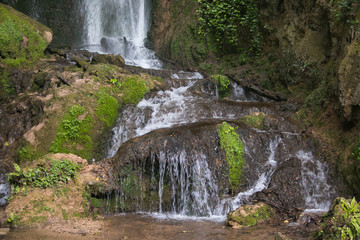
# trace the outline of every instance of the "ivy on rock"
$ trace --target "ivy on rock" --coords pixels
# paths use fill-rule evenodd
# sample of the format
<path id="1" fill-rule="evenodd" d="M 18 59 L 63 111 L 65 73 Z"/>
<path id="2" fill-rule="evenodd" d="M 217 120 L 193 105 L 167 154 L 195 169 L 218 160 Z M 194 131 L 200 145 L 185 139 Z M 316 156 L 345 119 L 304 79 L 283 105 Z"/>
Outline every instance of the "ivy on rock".
<path id="1" fill-rule="evenodd" d="M 211 33 L 215 38 L 215 40 L 219 48 L 223 48 L 225 46 L 238 47 L 240 34 L 238 29 L 241 27 L 246 28 L 250 36 L 250 50 L 256 52 L 260 51 L 261 45 L 261 34 L 259 28 L 259 19 L 258 8 L 255 1 L 256 0 L 198 0 L 199 6 L 197 12 L 199 16 L 199 24 L 200 22 L 199 34 L 203 35 L 206 37 Z"/>

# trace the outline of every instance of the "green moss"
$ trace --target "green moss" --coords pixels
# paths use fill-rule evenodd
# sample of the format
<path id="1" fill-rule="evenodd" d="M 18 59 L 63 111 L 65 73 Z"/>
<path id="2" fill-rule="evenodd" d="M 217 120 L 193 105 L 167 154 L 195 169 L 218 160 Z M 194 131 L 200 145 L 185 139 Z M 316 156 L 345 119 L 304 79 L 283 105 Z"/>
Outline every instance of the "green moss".
<path id="1" fill-rule="evenodd" d="M 106 82 L 111 80 L 112 79 L 116 79 L 120 78 L 120 75 L 125 72 L 124 71 L 123 69 L 117 66 L 109 64 L 97 64 L 93 65 L 88 65 L 86 73 L 91 76 L 93 76 L 94 80 L 101 82 Z"/>
<path id="2" fill-rule="evenodd" d="M 242 177 L 242 173 L 244 165 L 244 144 L 239 136 L 235 131 L 235 128 L 231 126 L 228 123 L 224 122 L 218 127 L 218 134 L 220 138 L 220 142 L 221 146 L 225 151 L 226 155 L 226 159 L 228 163 L 229 169 L 229 173 L 231 189 L 234 194 L 235 192 L 241 182 Z"/>
<path id="3" fill-rule="evenodd" d="M 84 107 L 77 105 L 73 105 L 60 124 L 57 130 L 57 134 L 50 148 L 50 152 L 55 153 L 72 153 L 86 159 L 90 159 L 92 151 L 92 140 L 91 135 L 92 123 L 92 119 L 89 113 L 85 111 Z"/>
<path id="4" fill-rule="evenodd" d="M 139 77 L 130 77 L 121 83 L 121 90 L 123 94 L 122 101 L 125 104 L 137 104 L 145 95 L 149 90 L 147 86 L 145 81 Z"/>
<path id="5" fill-rule="evenodd" d="M 234 214 L 229 217 L 229 220 L 235 221 L 241 225 L 244 226 L 253 226 L 257 224 L 262 221 L 266 220 L 273 216 L 274 214 L 273 210 L 268 206 L 264 204 L 264 205 L 256 209 L 253 209 L 254 206 L 244 206 L 243 208 L 247 214 L 243 215 L 238 214 Z"/>
<path id="6" fill-rule="evenodd" d="M 264 129 L 264 121 L 266 117 L 267 116 L 263 113 L 260 113 L 256 115 L 255 114 L 251 115 L 248 115 L 241 118 L 240 120 L 245 123 L 250 125 L 251 126 L 257 128 L 261 130 Z"/>
<path id="7" fill-rule="evenodd" d="M 17 13 L 4 5 L 0 4 L 0 59 L 3 58 L 2 62 L 7 65 L 13 67 L 19 67 L 24 64 L 30 64 L 37 61 L 44 56 L 44 51 L 48 43 L 44 40 L 40 34 L 44 29 L 46 27 L 40 28 L 40 24 L 36 23 L 24 15 Z"/>
<path id="8" fill-rule="evenodd" d="M 24 163 L 30 161 L 32 161 L 38 157 L 35 148 L 30 144 L 28 143 L 24 145 L 19 145 L 22 146 L 18 149 L 18 153 L 19 161 L 20 163 Z"/>
<path id="9" fill-rule="evenodd" d="M 103 87 L 97 94 L 97 105 L 96 114 L 100 119 L 100 120 L 104 122 L 107 127 L 111 127 L 114 123 L 118 115 L 118 111 L 119 105 L 118 101 L 112 96 L 108 93 L 106 91 Z"/>

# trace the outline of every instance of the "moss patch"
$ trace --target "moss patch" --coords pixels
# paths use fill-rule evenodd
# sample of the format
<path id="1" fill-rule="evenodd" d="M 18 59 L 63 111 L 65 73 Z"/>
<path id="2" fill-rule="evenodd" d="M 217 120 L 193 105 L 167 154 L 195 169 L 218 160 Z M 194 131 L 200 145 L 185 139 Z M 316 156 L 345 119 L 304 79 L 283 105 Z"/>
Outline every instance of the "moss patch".
<path id="1" fill-rule="evenodd" d="M 4 69 L 0 69 L 0 101 L 6 100 L 7 99 L 12 96 L 15 92 L 15 89 L 12 83 L 6 70 Z"/>
<path id="2" fill-rule="evenodd" d="M 229 168 L 229 172 L 230 182 L 232 193 L 235 193 L 242 179 L 242 173 L 244 166 L 244 144 L 240 137 L 236 132 L 234 127 L 230 126 L 228 123 L 224 122 L 217 129 L 220 140 L 221 147 L 225 150 L 226 155 L 226 159 L 228 163 Z"/>
<path id="3" fill-rule="evenodd" d="M 42 35 L 46 31 L 50 33 L 51 30 L 32 20 L 28 17 L 14 10 L 7 6 L 0 4 L 0 60 L 7 65 L 13 67 L 18 67 L 24 64 L 34 63 L 44 56 L 44 51 L 48 44 L 48 43 Z"/>
<path id="4" fill-rule="evenodd" d="M 231 225 L 232 227 L 253 226 L 270 218 L 274 215 L 274 210 L 272 209 L 267 205 L 263 203 L 257 203 L 259 204 L 251 205 L 245 205 L 241 207 L 235 211 L 229 213 L 226 221 L 228 225 Z"/>
<path id="5" fill-rule="evenodd" d="M 143 79 L 139 77 L 134 76 L 128 78 L 124 81 L 121 84 L 121 90 L 123 94 L 122 101 L 125 104 L 137 104 L 144 96 L 150 89 L 147 87 L 146 83 Z"/>
<path id="6" fill-rule="evenodd" d="M 84 107 L 77 105 L 73 105 L 62 121 L 57 130 L 57 134 L 50 148 L 50 152 L 57 153 L 72 153 L 86 159 L 90 158 L 92 146 L 92 140 L 90 135 L 92 127 L 92 119 L 90 115 L 86 112 Z"/>
<path id="7" fill-rule="evenodd" d="M 118 101 L 112 96 L 108 93 L 107 93 L 105 88 L 101 88 L 99 92 L 97 94 L 97 105 L 96 114 L 100 119 L 100 120 L 104 122 L 107 127 L 111 127 L 114 123 L 118 115 L 118 111 L 119 105 Z"/>
<path id="8" fill-rule="evenodd" d="M 255 114 L 245 116 L 240 119 L 243 122 L 253 127 L 257 128 L 261 130 L 264 129 L 264 121 L 266 117 L 266 115 L 265 114 L 260 112 L 261 113 L 253 113 Z"/>

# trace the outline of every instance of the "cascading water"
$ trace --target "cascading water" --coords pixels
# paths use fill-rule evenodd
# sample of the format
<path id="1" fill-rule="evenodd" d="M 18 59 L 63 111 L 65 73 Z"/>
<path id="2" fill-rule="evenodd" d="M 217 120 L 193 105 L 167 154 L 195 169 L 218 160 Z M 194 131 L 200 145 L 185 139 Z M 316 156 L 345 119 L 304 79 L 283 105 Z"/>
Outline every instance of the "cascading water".
<path id="1" fill-rule="evenodd" d="M 7 181 L 6 179 L 6 175 L 2 174 L 0 174 L 0 207 L 5 205 L 6 203 L 7 205 L 7 199 L 10 195 L 11 191 L 10 185 Z"/>
<path id="2" fill-rule="evenodd" d="M 145 47 L 150 24 L 151 0 L 87 0 L 83 2 L 83 14 L 85 19 L 84 24 L 84 48 L 90 51 L 95 51 L 103 53 L 119 54 L 124 57 L 127 64 L 139 66 L 146 68 L 160 69 L 162 65 L 159 59 L 155 56 L 155 52 Z"/>
<path id="3" fill-rule="evenodd" d="M 118 118 L 116 126 L 113 130 L 113 136 L 110 149 L 106 157 L 113 157 L 123 142 L 134 137 L 143 135 L 157 129 L 164 128 L 168 128 L 178 124 L 192 123 L 208 119 L 235 119 L 252 113 L 261 111 L 268 114 L 273 114 L 272 109 L 261 107 L 257 108 L 249 105 L 234 104 L 230 102 L 222 101 L 217 101 L 216 84 L 209 82 L 207 86 L 199 86 L 203 92 L 205 92 L 211 97 L 207 99 L 193 93 L 197 88 L 196 83 L 203 78 L 200 74 L 188 75 L 184 75 L 183 72 L 171 77 L 178 80 L 180 76 L 189 78 L 183 83 L 186 85 L 177 86 L 165 91 L 161 91 L 157 92 L 156 96 L 140 101 L 137 106 L 128 106 L 123 110 Z M 246 102 L 252 102 L 259 101 L 233 82 L 234 87 L 230 95 L 230 99 L 246 99 Z M 257 97 L 261 102 L 266 99 Z"/>
<path id="4" fill-rule="evenodd" d="M 141 205 L 143 200 L 138 198 L 138 211 L 152 211 L 154 216 L 182 218 L 204 217 L 214 220 L 224 220 L 228 211 L 233 210 L 245 203 L 256 193 L 260 192 L 276 184 L 271 184 L 273 177 L 285 165 L 291 163 L 300 163 L 301 169 L 298 176 L 297 191 L 302 198 L 298 206 L 307 209 L 313 209 L 324 210 L 330 206 L 330 202 L 335 193 L 327 183 L 326 166 L 314 157 L 312 144 L 296 132 L 288 132 L 286 126 L 282 131 L 280 126 L 277 130 L 265 131 L 256 129 L 248 130 L 241 137 L 245 145 L 245 160 L 250 167 L 246 169 L 246 179 L 247 187 L 234 197 L 226 196 L 226 190 L 222 189 L 221 182 L 219 176 L 215 176 L 216 170 L 208 164 L 221 156 L 212 156 L 212 151 L 217 151 L 218 146 L 212 145 L 198 146 L 191 142 L 185 142 L 176 139 L 177 134 L 170 135 L 175 144 L 169 143 L 170 139 L 153 141 L 151 137 L 147 140 L 143 140 L 146 145 L 157 144 L 152 150 L 151 156 L 152 176 L 150 182 L 157 182 L 156 186 L 151 187 L 158 192 L 149 199 L 153 207 L 148 208 Z M 158 92 L 143 100 L 136 106 L 129 106 L 121 112 L 114 130 L 108 157 L 113 157 L 125 142 L 129 140 L 124 148 L 131 148 L 131 139 L 136 139 L 140 136 L 145 139 L 152 132 L 176 126 L 186 126 L 211 120 L 222 121 L 233 121 L 247 115 L 258 112 L 263 112 L 269 115 L 276 115 L 276 110 L 266 103 L 258 103 L 267 100 L 261 97 L 248 97 L 249 93 L 233 83 L 232 92 L 226 101 L 217 99 L 215 83 L 203 79 L 196 74 L 190 75 L 181 73 L 172 75 L 172 85 L 174 79 L 180 85 L 172 87 L 168 90 Z M 145 179 L 145 163 L 143 163 L 141 179 Z M 122 151 L 120 155 L 131 155 L 131 152 Z M 189 141 L 200 142 L 196 139 L 198 133 Z M 133 147 L 143 149 L 140 144 Z M 142 142 L 137 140 L 133 143 Z M 180 79 L 185 77 L 189 79 Z M 208 140 L 212 142 L 217 140 Z"/>

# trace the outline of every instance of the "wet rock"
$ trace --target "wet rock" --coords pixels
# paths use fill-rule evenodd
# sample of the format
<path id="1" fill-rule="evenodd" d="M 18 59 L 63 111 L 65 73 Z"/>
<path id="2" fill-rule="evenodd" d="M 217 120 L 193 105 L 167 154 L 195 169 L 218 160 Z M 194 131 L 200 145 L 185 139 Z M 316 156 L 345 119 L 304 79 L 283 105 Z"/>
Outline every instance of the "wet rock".
<path id="1" fill-rule="evenodd" d="M 259 193 L 255 194 L 255 199 L 261 200 L 280 210 L 287 211 L 285 212 L 292 211 L 297 207 L 301 207 L 305 204 L 303 195 L 301 191 L 298 191 L 302 188 L 301 183 L 302 178 L 301 169 L 301 161 L 296 158 L 290 158 L 289 160 L 283 163 L 278 167 L 274 173 L 268 188 Z"/>
<path id="2" fill-rule="evenodd" d="M 125 65 L 125 61 L 124 60 L 120 55 L 104 54 L 95 54 L 92 61 L 95 63 L 101 63 L 110 64 L 118 66 L 123 66 Z"/>
<path id="3" fill-rule="evenodd" d="M 233 228 L 240 228 L 248 226 L 253 226 L 268 220 L 272 217 L 274 216 L 275 212 L 271 207 L 266 204 L 262 202 L 251 205 L 247 204 L 242 206 L 236 210 L 228 213 L 226 221 L 226 225 L 230 226 Z"/>
<path id="4" fill-rule="evenodd" d="M 135 209 L 139 209 L 147 211 L 159 211 L 159 189 L 161 184 L 163 184 L 162 202 L 161 205 L 163 211 L 170 211 L 174 202 L 176 211 L 185 210 L 191 215 L 204 215 L 208 214 L 205 207 L 196 206 L 197 202 L 192 198 L 197 194 L 186 195 L 181 194 L 187 192 L 190 186 L 198 191 L 205 190 L 209 196 L 205 203 L 214 207 L 219 199 L 219 195 L 228 194 L 229 188 L 229 177 L 224 153 L 220 148 L 216 125 L 212 123 L 204 124 L 205 123 L 169 129 L 157 130 L 141 137 L 135 138 L 124 143 L 121 147 L 113 160 L 114 171 L 117 175 L 116 182 L 128 182 L 128 185 L 118 185 L 118 191 L 127 193 L 125 200 L 125 211 L 132 211 Z M 141 178 L 142 193 L 138 191 L 138 185 Z M 197 186 L 201 181 L 204 185 L 201 190 Z M 141 203 L 139 202 L 141 194 L 143 199 Z M 189 198 L 189 201 L 183 201 L 184 198 Z M 208 178 L 212 175 L 212 183 Z M 218 187 L 213 187 L 215 182 Z M 201 161 L 204 165 L 199 165 Z M 198 213 L 192 211 L 199 211 Z"/>

